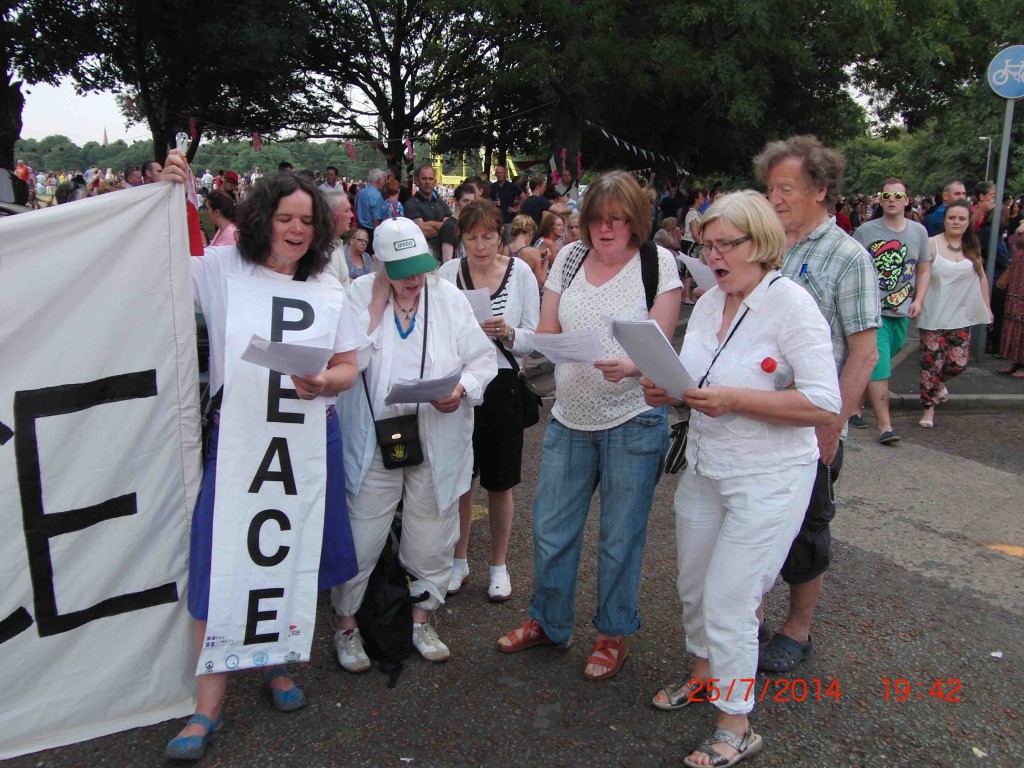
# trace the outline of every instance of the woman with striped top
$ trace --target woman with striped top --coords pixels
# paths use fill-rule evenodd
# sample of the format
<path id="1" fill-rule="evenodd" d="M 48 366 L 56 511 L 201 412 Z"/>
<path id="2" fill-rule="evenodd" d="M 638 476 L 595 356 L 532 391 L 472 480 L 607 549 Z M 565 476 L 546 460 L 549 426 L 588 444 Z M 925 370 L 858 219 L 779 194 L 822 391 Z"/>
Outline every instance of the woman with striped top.
<path id="1" fill-rule="evenodd" d="M 523 436 L 523 413 L 519 392 L 518 371 L 524 357 L 532 351 L 533 334 L 539 318 L 539 289 L 533 272 L 524 261 L 502 255 L 502 221 L 498 209 L 487 200 L 476 200 L 459 211 L 458 228 L 467 257 L 447 262 L 439 269 L 439 275 L 465 290 L 486 288 L 490 296 L 493 317 L 481 322 L 482 330 L 494 341 L 499 373 L 485 390 L 483 403 L 476 408 L 473 438 L 475 472 L 488 495 L 488 511 L 491 533 L 491 563 L 488 596 L 492 602 L 503 602 L 511 596 L 511 584 L 505 563 L 513 517 L 512 488 L 520 482 Z M 460 537 L 457 543 L 448 593 L 457 594 L 469 573 L 467 557 L 472 515 L 472 492 L 471 488 L 460 499 Z"/>

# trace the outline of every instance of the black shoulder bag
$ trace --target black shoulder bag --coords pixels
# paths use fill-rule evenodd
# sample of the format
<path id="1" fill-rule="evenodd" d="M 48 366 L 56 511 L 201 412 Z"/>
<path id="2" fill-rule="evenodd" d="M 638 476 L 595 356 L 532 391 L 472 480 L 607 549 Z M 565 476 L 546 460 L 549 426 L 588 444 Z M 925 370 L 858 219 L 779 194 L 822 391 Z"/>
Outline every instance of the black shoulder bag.
<path id="1" fill-rule="evenodd" d="M 493 342 L 509 364 L 512 370 L 516 372 L 517 388 L 523 415 L 523 427 L 528 428 L 538 423 L 540 418 L 539 410 L 541 398 L 534 387 L 527 380 L 525 370 L 518 365 L 514 357 L 499 340 L 491 338 Z M 468 259 L 462 259 L 459 278 L 463 289 L 473 290 L 473 285 L 468 266 Z M 509 266 L 511 270 L 512 264 L 511 260 Z"/>
<path id="2" fill-rule="evenodd" d="M 363 372 L 362 379 L 371 415 L 374 420 L 376 439 L 381 451 L 383 464 L 386 469 L 399 469 L 423 464 L 423 452 L 418 433 L 418 402 L 414 413 L 380 420 L 376 420 L 373 413 L 372 398 L 368 389 L 365 372 Z M 425 368 L 425 355 L 428 327 L 429 303 L 429 286 L 424 282 L 424 317 L 420 377 L 422 379 Z"/>

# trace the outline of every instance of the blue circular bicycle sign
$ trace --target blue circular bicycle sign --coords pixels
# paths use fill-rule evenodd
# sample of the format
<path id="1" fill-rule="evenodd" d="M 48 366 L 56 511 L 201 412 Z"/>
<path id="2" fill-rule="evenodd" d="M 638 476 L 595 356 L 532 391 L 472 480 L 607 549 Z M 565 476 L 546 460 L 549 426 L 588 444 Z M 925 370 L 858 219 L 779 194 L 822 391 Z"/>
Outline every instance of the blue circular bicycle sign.
<path id="1" fill-rule="evenodd" d="M 991 88 L 998 96 L 1008 99 L 1016 99 L 1024 97 L 1024 45 L 1015 45 L 1006 48 L 999 52 L 990 62 L 987 73 L 988 82 Z"/>

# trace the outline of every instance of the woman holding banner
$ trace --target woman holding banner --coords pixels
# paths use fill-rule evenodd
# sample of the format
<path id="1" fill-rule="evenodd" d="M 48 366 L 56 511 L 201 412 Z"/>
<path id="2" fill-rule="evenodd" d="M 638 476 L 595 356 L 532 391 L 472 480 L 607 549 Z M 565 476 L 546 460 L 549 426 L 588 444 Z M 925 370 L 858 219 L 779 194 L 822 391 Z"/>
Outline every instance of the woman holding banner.
<path id="1" fill-rule="evenodd" d="M 202 484 L 192 521 L 189 568 L 188 608 L 195 621 L 196 646 L 203 648 L 209 604 L 219 425 L 219 403 L 224 384 L 226 331 L 228 323 L 227 286 L 229 278 L 245 275 L 263 279 L 318 283 L 342 289 L 335 279 L 322 273 L 330 258 L 334 231 L 331 213 L 312 180 L 288 171 L 266 176 L 237 209 L 237 245 L 206 249 L 205 256 L 191 259 L 194 293 L 209 329 L 211 390 L 216 392 Z M 299 398 L 310 400 L 320 397 L 325 407 L 326 463 L 326 495 L 318 586 L 323 590 L 343 582 L 356 573 L 356 561 L 346 507 L 341 436 L 333 402 L 338 393 L 352 386 L 357 376 L 355 341 L 343 331 L 339 315 L 333 341 L 334 353 L 325 371 L 314 376 L 291 377 Z M 210 738 L 222 725 L 221 711 L 227 684 L 227 673 L 199 675 L 196 712 L 179 735 L 168 744 L 166 757 L 181 760 L 199 760 Z M 303 707 L 306 699 L 282 666 L 267 670 L 263 684 L 278 711 L 290 711 Z M 190 173 L 184 155 L 174 150 L 166 160 L 162 181 L 186 182 Z"/>
<path id="2" fill-rule="evenodd" d="M 381 264 L 376 273 L 358 278 L 349 288 L 343 321 L 366 335 L 358 355 L 363 379 L 339 398 L 345 437 L 345 469 L 349 494 L 349 515 L 358 558 L 359 575 L 331 591 L 337 626 L 335 645 L 339 663 L 348 672 L 365 672 L 370 666 L 355 617 L 367 591 L 368 580 L 388 538 L 397 505 L 402 502 L 402 533 L 398 558 L 414 580 L 409 591 L 426 597 L 413 605 L 412 645 L 427 661 L 444 662 L 451 653 L 427 622 L 431 612 L 444 602 L 459 532 L 458 500 L 470 487 L 473 461 L 472 440 L 475 407 L 482 403 L 485 389 L 497 372 L 495 347 L 481 329 L 468 302 L 456 287 L 432 274 L 437 266 L 420 228 L 407 218 L 386 219 L 374 232 L 374 253 Z M 450 380 L 451 389 L 437 399 L 428 402 L 387 402 L 394 383 L 399 380 Z"/>

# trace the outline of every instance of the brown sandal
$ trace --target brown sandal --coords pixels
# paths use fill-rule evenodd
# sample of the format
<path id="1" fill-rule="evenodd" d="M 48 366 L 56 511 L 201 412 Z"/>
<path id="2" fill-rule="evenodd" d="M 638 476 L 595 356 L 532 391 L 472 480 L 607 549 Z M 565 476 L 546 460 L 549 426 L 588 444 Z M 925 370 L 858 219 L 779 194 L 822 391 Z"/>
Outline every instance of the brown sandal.
<path id="1" fill-rule="evenodd" d="M 505 653 L 516 653 L 540 645 L 551 645 L 555 644 L 546 635 L 539 622 L 531 618 L 526 621 L 522 626 L 508 633 L 498 640 L 498 651 Z"/>
<path id="2" fill-rule="evenodd" d="M 600 665 L 606 667 L 607 671 L 596 675 L 584 673 L 586 678 L 596 681 L 609 679 L 618 673 L 628 654 L 628 648 L 621 638 L 616 640 L 610 639 L 599 640 L 593 645 L 591 653 L 586 663 Z"/>

